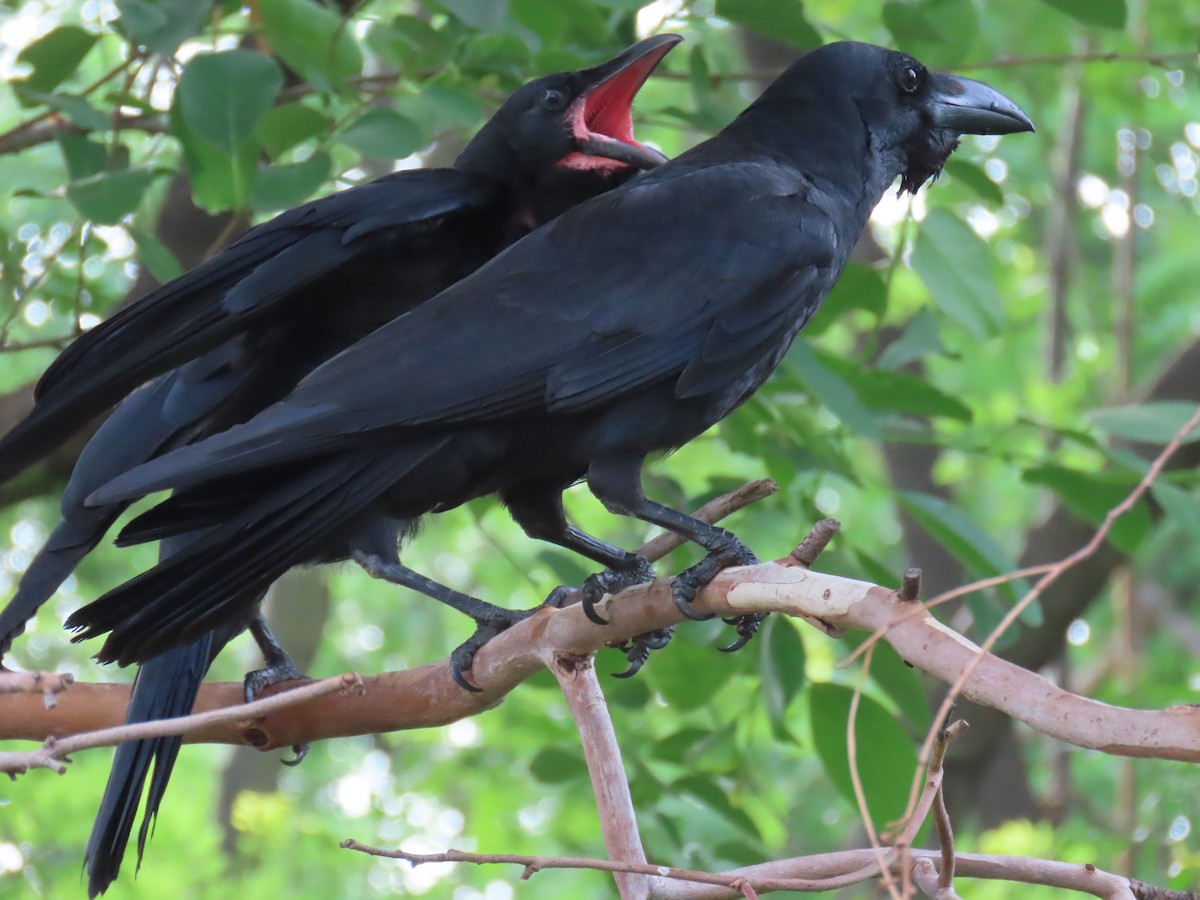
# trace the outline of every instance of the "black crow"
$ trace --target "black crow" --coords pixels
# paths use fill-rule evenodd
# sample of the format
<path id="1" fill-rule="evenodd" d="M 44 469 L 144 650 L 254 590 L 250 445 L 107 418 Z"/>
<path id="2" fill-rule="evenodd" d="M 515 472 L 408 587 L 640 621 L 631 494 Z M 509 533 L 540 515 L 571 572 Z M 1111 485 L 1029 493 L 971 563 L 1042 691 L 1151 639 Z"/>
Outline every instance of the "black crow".
<path id="1" fill-rule="evenodd" d="M 451 659 L 453 668 L 465 668 L 482 640 L 527 615 L 433 586 L 398 562 L 395 548 L 369 527 L 383 514 L 405 519 L 495 492 L 531 535 L 569 547 L 612 568 L 603 587 L 611 590 L 646 576 L 636 557 L 571 530 L 562 515 L 560 492 L 581 478 L 610 511 L 662 526 L 700 544 L 709 554 L 674 581 L 675 600 L 686 613 L 697 590 L 724 565 L 753 563 L 756 557 L 732 534 L 646 498 L 640 474 L 647 455 L 683 445 L 737 408 L 764 382 L 831 289 L 878 200 L 899 176 L 902 189 L 914 190 L 940 171 L 962 133 L 1001 134 L 1033 129 L 1028 117 L 1007 98 L 978 81 L 930 72 L 909 54 L 843 41 L 810 52 L 783 73 L 750 107 L 718 135 L 629 184 L 577 207 L 516 244 L 441 295 L 370 335 L 307 376 L 291 395 L 242 426 L 151 461 L 95 492 L 88 502 L 113 503 L 169 487 L 181 491 L 131 526 L 129 541 L 208 528 L 185 550 L 78 611 L 67 621 L 81 639 L 109 633 L 97 658 L 128 664 L 153 657 L 245 611 L 247 600 L 296 563 L 352 557 L 377 576 L 421 590 L 471 615 L 479 628 Z"/>
<path id="2" fill-rule="evenodd" d="M 373 329 L 429 298 L 544 221 L 665 159 L 632 137 L 631 101 L 655 66 L 681 38 L 664 34 L 638 43 L 611 61 L 592 68 L 538 78 L 517 91 L 461 153 L 453 168 L 399 172 L 299 207 L 251 230 L 213 258 L 110 318 L 69 346 L 38 384 L 36 409 L 0 443 L 0 475 L 10 476 L 57 445 L 85 420 L 150 376 L 179 367 L 132 393 L 101 428 L 81 456 L 62 500 L 63 520 L 26 572 L 16 595 L 0 614 L 0 655 L 126 507 L 124 503 L 88 508 L 82 502 L 91 491 L 122 471 L 168 450 L 245 420 L 285 395 L 303 375 Z M 247 698 L 269 683 L 300 676 L 259 617 L 233 617 L 191 643 L 151 660 L 139 671 L 126 719 L 131 722 L 172 717 L 190 712 L 200 683 L 217 652 L 249 623 L 269 666 L 247 676 Z M 139 859 L 181 743 L 177 737 L 126 744 L 119 749 L 87 852 L 90 896 L 102 893 L 117 875 L 151 761 L 156 763 L 138 841 Z M 404 523 L 380 522 L 378 528 L 397 535 Z"/>

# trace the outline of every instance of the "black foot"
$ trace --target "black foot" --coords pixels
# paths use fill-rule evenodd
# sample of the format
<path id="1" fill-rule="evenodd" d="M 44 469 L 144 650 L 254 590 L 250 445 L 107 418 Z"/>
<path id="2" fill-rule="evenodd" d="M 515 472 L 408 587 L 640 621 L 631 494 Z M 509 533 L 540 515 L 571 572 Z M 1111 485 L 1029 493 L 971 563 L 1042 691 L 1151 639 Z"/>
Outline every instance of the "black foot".
<path id="1" fill-rule="evenodd" d="M 630 666 L 626 671 L 613 675 L 618 678 L 628 678 L 638 673 L 647 660 L 651 652 L 664 648 L 672 637 L 674 630 L 673 625 L 668 627 L 635 636 L 631 641 L 616 645 L 617 649 L 625 653 Z"/>
<path id="2" fill-rule="evenodd" d="M 470 638 L 454 650 L 450 656 L 450 664 L 452 679 L 463 689 L 470 692 L 480 692 L 478 688 L 467 679 L 465 673 L 471 669 L 475 655 L 487 642 L 510 627 L 534 614 L 541 606 L 526 610 L 503 610 L 498 608 L 496 612 L 475 619 L 477 628 Z"/>
<path id="3" fill-rule="evenodd" d="M 602 626 L 609 622 L 597 613 L 595 608 L 605 595 L 615 595 L 630 587 L 655 580 L 656 574 L 653 564 L 634 554 L 629 554 L 629 568 L 611 569 L 588 576 L 579 590 L 582 605 L 585 616 L 591 621 Z M 561 586 L 554 589 L 544 602 L 548 605 L 559 606 L 571 589 L 565 586 Z"/>
<path id="4" fill-rule="evenodd" d="M 265 661 L 269 664 L 263 668 L 246 673 L 243 682 L 245 703 L 250 703 L 259 698 L 266 688 L 288 681 L 299 680 L 312 680 L 309 676 L 302 672 L 288 655 L 280 651 L 278 655 L 271 653 Z M 309 749 L 309 743 L 292 745 L 294 758 L 282 760 L 284 765 L 295 766 L 301 764 Z"/>
<path id="5" fill-rule="evenodd" d="M 736 626 L 737 637 L 733 643 L 725 647 L 717 648 L 722 652 L 735 652 L 745 646 L 756 634 L 762 622 L 766 617 L 767 613 L 756 613 L 722 619 L 726 624 Z"/>
<path id="6" fill-rule="evenodd" d="M 703 559 L 679 575 L 672 584 L 672 593 L 676 606 L 688 618 L 698 621 L 704 621 L 713 618 L 712 614 L 700 613 L 693 608 L 692 604 L 699 591 L 724 569 L 732 566 L 753 565 L 759 562 L 757 556 L 734 536 L 726 531 L 723 545 L 712 551 Z"/>

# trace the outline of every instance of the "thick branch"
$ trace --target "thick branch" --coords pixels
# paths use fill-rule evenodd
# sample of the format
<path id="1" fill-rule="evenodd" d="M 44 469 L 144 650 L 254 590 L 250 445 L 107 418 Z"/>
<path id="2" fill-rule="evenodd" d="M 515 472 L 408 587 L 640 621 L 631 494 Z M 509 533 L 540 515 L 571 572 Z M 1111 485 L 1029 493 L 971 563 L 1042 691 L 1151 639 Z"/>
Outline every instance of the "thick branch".
<path id="1" fill-rule="evenodd" d="M 249 743 L 263 750 L 335 737 L 444 725 L 496 706 L 515 686 L 538 670 L 550 653 L 585 655 L 607 645 L 683 621 L 665 578 L 605 600 L 598 611 L 610 622 L 602 627 L 587 620 L 578 607 L 542 610 L 492 641 L 478 653 L 472 675 L 481 692 L 465 693 L 452 681 L 446 661 L 363 679 L 367 689 L 362 697 L 321 698 L 263 718 L 254 724 L 254 741 L 237 724 L 219 723 L 187 735 L 192 742 Z M 906 662 L 952 684 L 979 653 L 979 648 L 926 613 L 916 617 L 895 591 L 868 583 L 807 570 L 787 561 L 729 570 L 717 578 L 697 599 L 697 609 L 727 616 L 762 610 L 815 617 L 836 626 L 871 631 L 887 627 L 887 640 Z M 962 688 L 964 697 L 997 708 L 1041 732 L 1076 745 L 1124 756 L 1200 761 L 1200 707 L 1179 706 L 1157 711 L 1114 707 L 1061 690 L 1041 676 L 985 653 Z M 40 698 L 26 694 L 0 695 L 0 738 L 41 739 L 119 723 L 129 694 L 126 686 L 77 684 L 59 697 L 59 708 L 51 714 L 43 709 Z M 202 710 L 239 703 L 241 684 L 205 684 L 196 707 Z"/>

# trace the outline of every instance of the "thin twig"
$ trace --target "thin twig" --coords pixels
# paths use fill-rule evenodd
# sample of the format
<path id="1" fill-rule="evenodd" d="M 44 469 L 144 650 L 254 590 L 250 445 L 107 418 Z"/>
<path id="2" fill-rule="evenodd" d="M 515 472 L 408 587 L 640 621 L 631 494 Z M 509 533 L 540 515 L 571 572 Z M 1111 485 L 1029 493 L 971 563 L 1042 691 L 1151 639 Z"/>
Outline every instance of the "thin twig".
<path id="1" fill-rule="evenodd" d="M 874 850 L 866 849 L 833 852 L 770 862 L 725 873 L 714 873 L 648 864 L 633 864 L 593 858 L 471 853 L 452 849 L 442 853 L 422 854 L 372 847 L 347 838 L 339 846 L 377 857 L 404 860 L 415 866 L 427 863 L 505 864 L 523 866 L 522 879 L 546 869 L 585 869 L 611 872 L 622 871 L 692 884 L 661 884 L 652 896 L 658 900 L 715 900 L 746 895 L 742 886 L 749 884 L 756 893 L 779 891 L 818 892 L 828 890 L 825 885 L 851 871 L 867 871 L 866 864 L 873 863 Z M 1134 900 L 1132 879 L 1103 871 L 1090 864 L 1074 864 L 1029 857 L 965 854 L 958 855 L 958 872 L 964 877 L 1042 885 L 1084 892 L 1112 900 Z M 1169 898 L 1173 900 L 1196 900 L 1196 896 L 1147 886 L 1138 896 Z M 915 859 L 926 859 L 936 865 L 938 851 L 912 850 Z M 825 877 L 803 878 L 779 877 L 784 872 L 802 872 Z"/>
<path id="2" fill-rule="evenodd" d="M 956 64 L 948 68 L 955 70 L 966 70 L 1047 65 L 1061 66 L 1082 63 L 1146 63 L 1161 67 L 1170 67 L 1200 60 L 1200 55 L 1195 49 L 1190 51 L 1129 53 L 1111 51 L 1025 56 L 1003 55 L 990 60 Z"/>
<path id="3" fill-rule="evenodd" d="M 773 479 L 762 479 L 750 482 L 735 490 L 712 500 L 693 513 L 693 517 L 710 524 L 721 520 L 744 507 L 770 496 L 780 490 L 778 485 Z M 651 563 L 657 561 L 687 542 L 685 538 L 672 532 L 665 532 L 648 541 L 636 552 Z"/>
<path id="4" fill-rule="evenodd" d="M 0 753 L 0 772 L 8 774 L 12 778 L 32 768 L 48 768 L 60 774 L 64 773 L 71 754 L 81 750 L 118 745 L 130 741 L 182 734 L 221 722 L 250 721 L 259 716 L 336 692 L 363 691 L 363 681 L 357 674 L 348 673 L 279 692 L 248 704 L 241 704 L 176 718 L 122 725 L 73 735 L 61 739 L 49 738 L 37 750 L 17 753 Z"/>
<path id="5" fill-rule="evenodd" d="M 1135 488 L 1116 506 L 1109 510 L 1100 526 L 1086 544 L 1056 564 L 1039 579 L 1032 589 L 1005 614 L 952 684 L 934 718 L 935 724 L 946 719 L 963 688 L 982 660 L 986 658 L 998 640 L 1025 610 L 1069 569 L 1090 557 L 1104 542 L 1118 519 L 1132 508 L 1149 489 L 1162 472 L 1170 458 L 1182 445 L 1189 435 L 1200 423 L 1200 406 L 1173 437 L 1154 460 Z M 920 760 L 928 760 L 937 736 L 936 724 L 927 735 L 922 747 Z M 910 793 L 910 806 L 915 797 L 916 780 Z"/>

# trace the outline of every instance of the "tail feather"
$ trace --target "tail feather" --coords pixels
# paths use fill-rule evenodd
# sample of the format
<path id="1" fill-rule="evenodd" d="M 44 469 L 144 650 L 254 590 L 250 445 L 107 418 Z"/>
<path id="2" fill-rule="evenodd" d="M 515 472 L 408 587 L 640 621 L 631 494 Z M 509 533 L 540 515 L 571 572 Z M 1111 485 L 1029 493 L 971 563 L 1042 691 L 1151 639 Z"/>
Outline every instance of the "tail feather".
<path id="1" fill-rule="evenodd" d="M 133 826 L 147 777 L 153 769 L 138 838 L 138 865 L 182 743 L 182 737 L 170 736 L 122 744 L 118 747 L 85 854 L 89 899 L 102 894 L 117 877 Z M 134 684 L 126 717 L 127 724 L 184 716 L 192 710 L 201 683 L 215 654 L 213 633 L 209 633 L 196 643 L 177 648 L 150 661 L 140 669 Z"/>
<path id="2" fill-rule="evenodd" d="M 97 544 L 124 508 L 123 504 L 115 507 L 104 507 L 86 511 L 86 515 L 60 522 L 21 578 L 16 594 L 0 612 L 0 659 L 9 652 L 14 640 L 24 632 L 27 623 L 58 589 L 80 562 Z"/>

